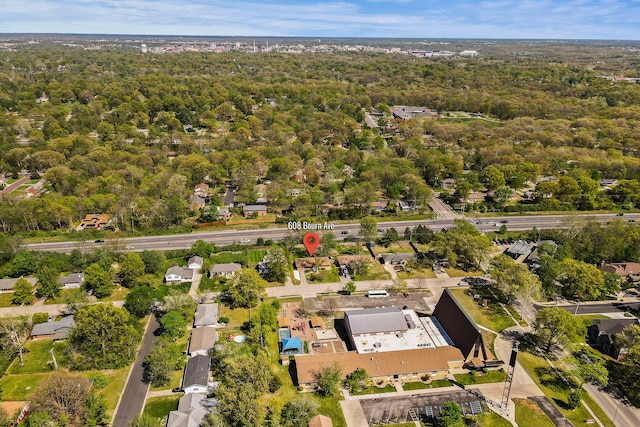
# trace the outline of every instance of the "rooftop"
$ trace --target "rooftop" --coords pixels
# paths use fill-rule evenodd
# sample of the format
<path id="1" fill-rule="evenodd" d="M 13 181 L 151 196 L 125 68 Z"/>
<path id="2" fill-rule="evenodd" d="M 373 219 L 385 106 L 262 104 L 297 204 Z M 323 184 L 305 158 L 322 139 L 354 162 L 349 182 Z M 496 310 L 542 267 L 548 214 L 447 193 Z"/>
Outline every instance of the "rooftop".
<path id="1" fill-rule="evenodd" d="M 344 312 L 344 317 L 347 329 L 352 335 L 367 334 L 372 334 L 384 332 L 406 331 L 409 327 L 401 310 L 395 307 L 384 307 L 382 308 L 375 308 L 359 310 L 348 310 Z"/>

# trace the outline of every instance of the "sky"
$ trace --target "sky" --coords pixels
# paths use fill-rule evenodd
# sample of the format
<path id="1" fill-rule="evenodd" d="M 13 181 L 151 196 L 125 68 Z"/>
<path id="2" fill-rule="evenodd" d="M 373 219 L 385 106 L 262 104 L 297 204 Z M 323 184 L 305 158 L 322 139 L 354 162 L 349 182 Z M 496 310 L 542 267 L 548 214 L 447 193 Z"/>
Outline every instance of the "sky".
<path id="1" fill-rule="evenodd" d="M 508 38 L 640 40 L 640 0 L 383 0 L 347 0 L 341 1 L 297 0 L 0 0 L 0 33 L 51 33 L 240 36 L 366 37 L 439 38 Z"/>

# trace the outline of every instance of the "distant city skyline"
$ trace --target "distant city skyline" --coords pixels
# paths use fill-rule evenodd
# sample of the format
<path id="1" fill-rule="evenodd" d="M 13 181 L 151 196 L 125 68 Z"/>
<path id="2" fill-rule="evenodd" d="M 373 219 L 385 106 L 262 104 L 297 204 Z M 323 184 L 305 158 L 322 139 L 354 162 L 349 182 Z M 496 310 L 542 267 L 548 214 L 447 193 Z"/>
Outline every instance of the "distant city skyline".
<path id="1" fill-rule="evenodd" d="M 236 1 L 226 0 L 28 0 L 4 0 L 0 17 L 0 32 L 5 33 L 45 33 L 238 36 L 360 37 L 455 38 L 602 39 L 640 40 L 640 0 L 576 0 L 564 1 L 542 0 L 453 0 L 446 2 L 431 0 L 347 0 L 343 1 L 291 0 Z"/>

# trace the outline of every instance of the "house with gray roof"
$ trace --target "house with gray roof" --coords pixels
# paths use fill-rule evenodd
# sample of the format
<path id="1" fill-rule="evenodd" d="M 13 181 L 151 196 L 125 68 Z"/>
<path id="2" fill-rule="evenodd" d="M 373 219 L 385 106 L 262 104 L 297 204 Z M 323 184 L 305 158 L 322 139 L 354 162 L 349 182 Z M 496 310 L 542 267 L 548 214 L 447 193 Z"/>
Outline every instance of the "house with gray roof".
<path id="1" fill-rule="evenodd" d="M 173 266 L 166 271 L 165 276 L 165 283 L 177 283 L 192 282 L 194 277 L 194 270 L 187 267 Z"/>
<path id="2" fill-rule="evenodd" d="M 185 370 L 182 387 L 185 394 L 196 393 L 207 393 L 209 381 L 209 375 L 211 360 L 210 356 L 206 355 L 197 355 L 188 359 Z"/>
<path id="3" fill-rule="evenodd" d="M 215 405 L 216 403 L 215 399 L 207 399 L 206 395 L 201 393 L 189 393 L 180 398 L 177 410 L 170 412 L 167 423 L 167 427 L 199 427 L 207 414 Z"/>
<path id="4" fill-rule="evenodd" d="M 8 279 L 0 279 L 0 293 L 9 293 L 13 292 L 13 288 L 18 279 L 19 278 L 12 278 Z M 24 278 L 33 288 L 36 284 L 37 280 L 36 278 L 26 277 L 28 278 Z"/>
<path id="5" fill-rule="evenodd" d="M 405 270 L 407 263 L 415 257 L 415 253 L 386 253 L 381 255 L 380 254 L 380 259 L 383 264 L 388 265 L 392 265 L 395 270 Z"/>
<path id="6" fill-rule="evenodd" d="M 71 330 L 75 325 L 73 315 L 63 317 L 62 320 L 50 322 L 37 324 L 33 327 L 29 337 L 34 340 L 39 339 L 45 339 L 62 340 L 67 338 Z"/>
<path id="7" fill-rule="evenodd" d="M 211 304 L 198 304 L 195 315 L 194 326 L 196 328 L 207 326 L 216 326 L 218 318 L 218 303 L 213 303 Z"/>
<path id="8" fill-rule="evenodd" d="M 243 214 L 245 217 L 252 216 L 263 216 L 267 214 L 267 206 L 265 205 L 244 205 L 243 208 Z"/>
<path id="9" fill-rule="evenodd" d="M 230 277 L 234 276 L 236 272 L 242 269 L 241 264 L 235 263 L 224 263 L 222 264 L 215 264 L 210 267 L 210 277 L 219 276 Z"/>
<path id="10" fill-rule="evenodd" d="M 194 270 L 201 270 L 203 265 L 203 258 L 199 256 L 193 256 L 195 257 L 191 257 L 188 261 L 188 268 Z"/>
<path id="11" fill-rule="evenodd" d="M 73 273 L 68 275 L 64 276 L 59 279 L 59 283 L 63 289 L 73 289 L 80 288 L 84 280 L 84 273 Z"/>
<path id="12" fill-rule="evenodd" d="M 191 332 L 191 336 L 189 344 L 188 353 L 190 356 L 201 355 L 207 355 L 209 350 L 213 347 L 217 339 L 217 335 L 216 328 L 211 326 L 204 327 L 193 328 Z"/>

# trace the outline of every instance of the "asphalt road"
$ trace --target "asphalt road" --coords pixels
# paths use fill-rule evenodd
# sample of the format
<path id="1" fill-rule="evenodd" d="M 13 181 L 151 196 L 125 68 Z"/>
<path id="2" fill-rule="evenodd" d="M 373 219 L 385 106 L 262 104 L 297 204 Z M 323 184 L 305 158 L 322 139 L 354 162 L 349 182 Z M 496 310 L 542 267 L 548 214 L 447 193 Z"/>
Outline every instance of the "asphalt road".
<path id="1" fill-rule="evenodd" d="M 640 302 L 628 302 L 612 301 L 610 302 L 587 303 L 577 304 L 562 304 L 556 306 L 562 308 L 574 314 L 581 315 L 589 314 L 625 312 L 631 310 L 636 310 L 640 309 Z M 556 307 L 554 306 L 534 304 L 536 310 L 549 307 Z"/>
<path id="2" fill-rule="evenodd" d="M 149 383 L 143 382 L 143 366 L 144 358 L 149 354 L 156 337 L 154 333 L 160 326 L 156 318 L 152 315 L 148 326 L 143 338 L 143 344 L 142 348 L 138 354 L 126 383 L 124 391 L 120 398 L 111 426 L 114 427 L 128 427 L 130 421 L 142 413 L 147 393 L 149 389 Z"/>
<path id="3" fill-rule="evenodd" d="M 293 232 L 284 227 L 249 230 L 239 230 L 205 231 L 174 235 L 139 237 L 116 240 L 109 240 L 103 243 L 96 243 L 92 241 L 74 241 L 43 243 L 32 243 L 23 246 L 28 250 L 60 252 L 70 252 L 74 249 L 87 250 L 106 245 L 116 246 L 121 250 L 130 251 L 157 250 L 173 250 L 188 247 L 197 240 L 202 240 L 220 245 L 238 243 L 242 239 L 249 239 L 250 243 L 255 243 L 258 238 L 280 240 Z M 578 217 L 575 215 L 531 215 L 527 216 L 509 216 L 486 218 L 480 218 L 466 217 L 482 232 L 496 231 L 506 220 L 505 224 L 510 231 L 531 230 L 534 226 L 540 229 L 551 228 L 562 228 L 565 224 L 567 219 Z M 435 231 L 451 227 L 455 224 L 453 219 L 438 219 L 434 220 L 418 220 L 383 222 L 379 222 L 378 228 L 384 230 L 394 227 L 401 234 L 407 226 L 412 228 L 418 225 L 423 225 Z M 352 224 L 335 224 L 334 233 L 338 239 L 342 239 L 357 235 L 360 227 L 358 223 Z M 628 214 L 623 217 L 618 217 L 614 214 L 582 215 L 595 221 L 605 222 L 618 218 L 628 221 L 632 219 L 640 222 L 640 214 Z"/>

